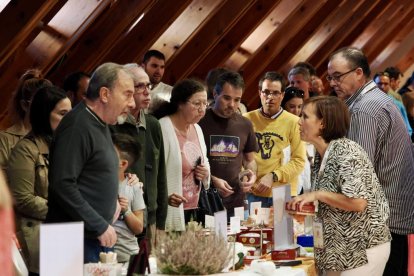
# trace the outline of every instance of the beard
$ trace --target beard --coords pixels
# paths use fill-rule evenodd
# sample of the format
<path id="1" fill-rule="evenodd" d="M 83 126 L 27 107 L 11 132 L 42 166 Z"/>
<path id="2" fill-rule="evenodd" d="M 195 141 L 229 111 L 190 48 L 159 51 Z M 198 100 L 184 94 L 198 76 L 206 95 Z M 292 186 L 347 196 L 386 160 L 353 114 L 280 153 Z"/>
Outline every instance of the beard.
<path id="1" fill-rule="evenodd" d="M 125 115 L 119 115 L 117 118 L 117 124 L 121 124 L 120 125 L 124 124 L 127 118 L 127 116 Z"/>

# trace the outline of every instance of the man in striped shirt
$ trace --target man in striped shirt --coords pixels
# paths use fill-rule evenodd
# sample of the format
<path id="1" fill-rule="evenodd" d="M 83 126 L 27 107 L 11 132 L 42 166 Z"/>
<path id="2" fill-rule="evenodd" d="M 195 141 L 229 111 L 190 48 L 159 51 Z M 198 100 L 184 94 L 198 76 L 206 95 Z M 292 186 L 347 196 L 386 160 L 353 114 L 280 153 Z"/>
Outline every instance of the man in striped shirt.
<path id="1" fill-rule="evenodd" d="M 348 137 L 361 145 L 367 152 L 374 166 L 377 175 L 389 202 L 390 210 L 389 226 L 392 233 L 391 253 L 383 275 L 407 275 L 408 246 L 407 235 L 414 232 L 414 150 L 402 118 L 392 99 L 382 92 L 370 78 L 370 68 L 366 57 L 360 49 L 348 47 L 334 52 L 329 59 L 327 80 L 336 93 L 349 107 L 351 115 L 351 122 Z"/>

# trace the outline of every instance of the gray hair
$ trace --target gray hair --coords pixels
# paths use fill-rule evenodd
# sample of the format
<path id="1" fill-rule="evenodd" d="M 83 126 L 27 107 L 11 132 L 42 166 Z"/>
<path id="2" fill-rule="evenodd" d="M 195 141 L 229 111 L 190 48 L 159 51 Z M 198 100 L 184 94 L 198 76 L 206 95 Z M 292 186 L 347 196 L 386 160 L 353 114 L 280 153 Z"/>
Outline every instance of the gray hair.
<path id="1" fill-rule="evenodd" d="M 109 89 L 113 89 L 118 79 L 118 75 L 121 70 L 125 71 L 122 65 L 114 63 L 104 63 L 97 68 L 92 75 L 89 84 L 86 95 L 86 99 L 93 100 L 99 98 L 100 94 L 100 90 L 102 87 L 106 87 Z M 130 74 L 129 72 L 126 73 Z"/>
<path id="2" fill-rule="evenodd" d="M 289 71 L 288 78 L 290 78 L 290 76 L 299 75 L 299 74 L 302 75 L 304 80 L 306 81 L 310 81 L 310 73 L 308 69 L 304 67 L 294 67 Z"/>

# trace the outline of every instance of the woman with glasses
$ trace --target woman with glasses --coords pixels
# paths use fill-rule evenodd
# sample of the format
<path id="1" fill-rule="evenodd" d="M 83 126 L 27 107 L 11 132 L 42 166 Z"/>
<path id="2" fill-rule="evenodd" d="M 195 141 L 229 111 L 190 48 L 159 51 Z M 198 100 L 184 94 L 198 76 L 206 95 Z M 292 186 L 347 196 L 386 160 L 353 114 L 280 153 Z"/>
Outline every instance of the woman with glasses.
<path id="1" fill-rule="evenodd" d="M 318 209 L 313 222 L 315 259 L 318 270 L 328 276 L 339 275 L 345 276 L 358 275 L 365 275 L 378 276 L 382 275 L 390 253 L 390 243 L 391 237 L 387 222 L 390 211 L 388 203 L 368 155 L 361 146 L 345 137 L 348 131 L 350 123 L 350 116 L 347 106 L 337 97 L 319 96 L 308 99 L 305 103 L 299 123 L 301 139 L 311 143 L 315 146 L 317 153 L 315 159 L 315 164 L 312 170 L 312 191 L 296 197 L 288 203 L 288 208 L 295 209 L 298 203 L 299 209 L 306 203 L 318 201 Z"/>
<path id="2" fill-rule="evenodd" d="M 32 128 L 31 132 L 16 144 L 10 156 L 8 168 L 8 175 L 11 192 L 15 201 L 16 221 L 16 234 L 22 247 L 25 258 L 28 262 L 28 267 L 31 275 L 38 275 L 39 271 L 39 236 L 40 224 L 45 220 L 48 209 L 48 174 L 49 160 L 48 162 L 49 148 L 53 134 L 64 115 L 71 110 L 71 102 L 62 89 L 54 86 L 42 87 L 37 91 L 32 100 L 30 108 L 30 123 Z"/>
<path id="3" fill-rule="evenodd" d="M 158 116 L 163 135 L 168 191 L 168 210 L 165 231 L 185 231 L 185 224 L 191 220 L 191 218 L 196 219 L 196 211 L 198 207 L 199 196 L 202 184 L 207 190 L 210 182 L 210 173 L 203 133 L 198 123 L 205 114 L 208 103 L 206 89 L 202 84 L 194 80 L 186 79 L 179 82 L 173 87 L 170 102 L 164 102 L 154 114 Z"/>

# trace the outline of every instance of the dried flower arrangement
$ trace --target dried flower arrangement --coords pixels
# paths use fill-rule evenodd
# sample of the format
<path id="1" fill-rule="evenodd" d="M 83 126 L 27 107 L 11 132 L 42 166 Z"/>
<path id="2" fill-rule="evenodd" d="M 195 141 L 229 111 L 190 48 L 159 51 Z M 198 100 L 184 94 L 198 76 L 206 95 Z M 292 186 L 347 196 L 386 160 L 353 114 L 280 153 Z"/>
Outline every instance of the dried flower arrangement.
<path id="1" fill-rule="evenodd" d="M 192 226 L 184 232 L 180 233 L 168 233 L 162 234 L 158 237 L 157 246 L 155 249 L 155 254 L 157 258 L 157 266 L 160 272 L 164 274 L 189 275 L 202 275 L 218 273 L 222 271 L 230 261 L 231 254 L 231 250 L 224 239 L 214 234 L 206 235 Z"/>

